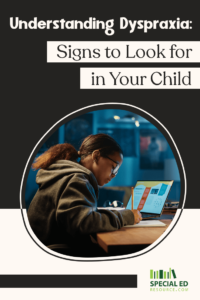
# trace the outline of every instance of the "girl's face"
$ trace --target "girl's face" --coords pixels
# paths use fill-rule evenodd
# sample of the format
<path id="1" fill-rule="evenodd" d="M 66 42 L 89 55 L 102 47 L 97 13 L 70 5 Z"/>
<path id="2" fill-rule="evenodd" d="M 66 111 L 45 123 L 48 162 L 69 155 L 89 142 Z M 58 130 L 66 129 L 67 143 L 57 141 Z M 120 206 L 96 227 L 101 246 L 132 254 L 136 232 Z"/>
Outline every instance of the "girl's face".
<path id="1" fill-rule="evenodd" d="M 116 176 L 117 172 L 123 161 L 123 155 L 117 152 L 113 152 L 115 153 L 109 155 L 106 157 L 98 156 L 94 157 L 93 167 L 92 170 L 97 180 L 99 186 L 102 186 L 108 183 L 113 178 Z"/>

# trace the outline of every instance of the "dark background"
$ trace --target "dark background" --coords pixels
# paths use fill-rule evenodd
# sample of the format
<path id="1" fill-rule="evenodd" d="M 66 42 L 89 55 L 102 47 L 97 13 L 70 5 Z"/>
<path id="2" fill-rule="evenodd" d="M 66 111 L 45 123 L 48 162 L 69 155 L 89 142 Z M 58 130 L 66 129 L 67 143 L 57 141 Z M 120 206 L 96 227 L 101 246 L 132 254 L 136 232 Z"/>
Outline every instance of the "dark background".
<path id="1" fill-rule="evenodd" d="M 86 63 L 66 64 L 46 63 L 46 41 L 88 41 L 92 40 L 107 41 L 138 41 L 143 40 L 148 41 L 199 41 L 200 22 L 197 7 L 182 4 L 177 8 L 166 2 L 154 7 L 141 3 L 141 7 L 131 2 L 109 7 L 102 2 L 92 2 L 70 4 L 63 1 L 58 1 L 44 5 L 34 2 L 10 1 L 9 8 L 1 10 L 1 29 L 3 33 L 1 45 L 1 72 L 3 76 L 1 83 L 1 158 L 2 184 L 0 204 L 0 208 L 19 208 L 19 198 L 20 186 L 25 166 L 32 150 L 41 137 L 59 120 L 77 109 L 93 104 L 110 102 L 129 103 L 146 111 L 162 122 L 171 134 L 178 148 L 184 164 L 187 180 L 187 195 L 185 208 L 200 208 L 200 202 L 197 196 L 199 183 L 198 173 L 199 163 L 199 90 L 117 90 L 80 90 L 80 67 L 192 67 L 200 67 L 198 63 L 190 63 L 186 64 L 176 63 L 159 64 L 153 63 L 130 63 L 112 64 Z M 58 19 L 73 20 L 86 20 L 91 17 L 101 20 L 115 19 L 115 34 L 111 36 L 105 35 L 104 31 L 98 30 L 12 30 L 9 26 L 9 17 L 16 17 L 29 21 L 36 17 L 40 20 L 54 20 Z M 146 34 L 140 29 L 131 34 L 126 30 L 119 30 L 119 17 L 125 17 L 131 20 L 175 20 L 178 16 L 182 20 L 193 20 L 193 30 L 150 30 Z"/>

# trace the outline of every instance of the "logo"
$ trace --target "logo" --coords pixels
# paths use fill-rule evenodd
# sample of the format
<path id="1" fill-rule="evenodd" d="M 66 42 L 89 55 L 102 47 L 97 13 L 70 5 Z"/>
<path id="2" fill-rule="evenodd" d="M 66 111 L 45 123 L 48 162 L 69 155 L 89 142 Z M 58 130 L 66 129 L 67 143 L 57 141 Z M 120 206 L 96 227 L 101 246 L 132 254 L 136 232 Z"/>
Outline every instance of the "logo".
<path id="1" fill-rule="evenodd" d="M 169 271 L 165 271 L 161 270 L 154 271 L 152 268 L 150 271 L 150 291 L 163 291 L 167 292 L 168 291 L 175 292 L 179 292 L 188 291 L 188 283 L 187 281 L 177 280 L 177 276 L 175 270 L 170 268 L 169 267 Z"/>
<path id="2" fill-rule="evenodd" d="M 150 270 L 150 279 L 171 279 L 173 275 L 174 280 L 176 277 L 176 275 L 174 270 L 171 270 L 171 268 L 169 268 L 169 272 L 166 272 L 162 270 L 156 271 Z"/>

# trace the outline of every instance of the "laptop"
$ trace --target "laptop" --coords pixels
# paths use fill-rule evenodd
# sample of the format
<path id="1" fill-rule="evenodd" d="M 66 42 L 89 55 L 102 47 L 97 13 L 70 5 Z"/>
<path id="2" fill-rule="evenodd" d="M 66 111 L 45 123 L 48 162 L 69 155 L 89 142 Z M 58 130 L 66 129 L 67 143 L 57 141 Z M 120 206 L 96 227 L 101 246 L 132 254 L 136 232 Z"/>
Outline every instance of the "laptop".
<path id="1" fill-rule="evenodd" d="M 173 183 L 173 180 L 168 181 L 162 180 L 164 181 L 146 181 L 142 180 L 144 181 L 137 181 L 137 182 L 134 189 L 134 209 L 138 209 L 142 215 L 142 218 L 145 219 L 156 218 L 161 216 L 164 208 L 164 206 L 168 196 Z M 132 205 L 132 194 L 127 204 L 126 209 L 131 209 Z"/>

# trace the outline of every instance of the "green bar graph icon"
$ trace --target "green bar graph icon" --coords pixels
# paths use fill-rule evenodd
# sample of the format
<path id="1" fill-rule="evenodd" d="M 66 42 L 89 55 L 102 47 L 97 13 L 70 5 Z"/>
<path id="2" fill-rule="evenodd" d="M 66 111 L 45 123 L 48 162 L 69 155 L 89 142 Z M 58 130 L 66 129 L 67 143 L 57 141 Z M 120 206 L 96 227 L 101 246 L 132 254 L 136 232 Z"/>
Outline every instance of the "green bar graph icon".
<path id="1" fill-rule="evenodd" d="M 176 275 L 174 270 L 172 270 L 173 277 L 176 278 Z"/>
<path id="2" fill-rule="evenodd" d="M 150 279 L 171 279 L 173 275 L 173 278 L 176 278 L 176 274 L 174 270 L 174 269 L 169 268 L 169 272 L 161 270 L 157 271 L 154 271 L 152 268 L 150 271 Z"/>

